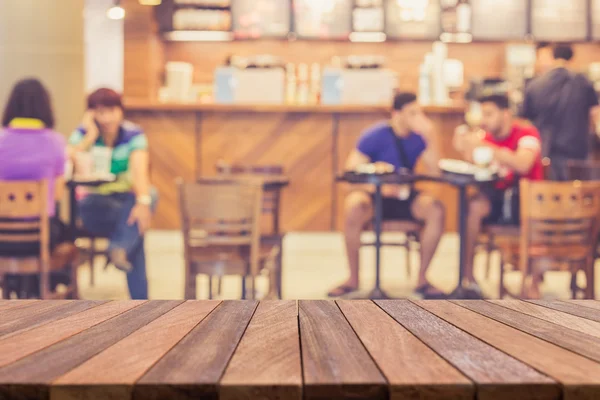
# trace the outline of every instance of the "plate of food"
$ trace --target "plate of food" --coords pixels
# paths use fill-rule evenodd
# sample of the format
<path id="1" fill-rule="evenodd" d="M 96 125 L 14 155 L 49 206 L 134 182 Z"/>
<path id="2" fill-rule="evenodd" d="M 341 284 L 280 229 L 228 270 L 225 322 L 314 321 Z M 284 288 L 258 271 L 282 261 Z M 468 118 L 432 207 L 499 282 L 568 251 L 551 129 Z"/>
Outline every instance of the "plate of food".
<path id="1" fill-rule="evenodd" d="M 378 162 L 374 163 L 370 163 L 358 165 L 352 172 L 356 174 L 378 175 L 382 175 L 391 174 L 395 172 L 395 167 L 390 164 L 382 162 Z"/>
<path id="2" fill-rule="evenodd" d="M 497 169 L 493 166 L 485 167 L 481 167 L 462 160 L 450 159 L 441 159 L 438 164 L 441 171 L 450 174 L 471 177 L 479 181 L 485 181 L 492 180 L 497 174 Z"/>

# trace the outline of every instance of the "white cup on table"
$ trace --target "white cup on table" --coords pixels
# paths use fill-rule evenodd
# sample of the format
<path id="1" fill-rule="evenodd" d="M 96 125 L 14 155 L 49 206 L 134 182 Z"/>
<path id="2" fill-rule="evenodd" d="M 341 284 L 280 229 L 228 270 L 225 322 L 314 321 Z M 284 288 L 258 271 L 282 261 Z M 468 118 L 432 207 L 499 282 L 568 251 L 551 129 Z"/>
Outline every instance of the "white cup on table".
<path id="1" fill-rule="evenodd" d="M 481 146 L 475 148 L 472 155 L 473 163 L 478 167 L 475 173 L 475 179 L 480 180 L 488 180 L 491 176 L 491 172 L 489 168 L 494 158 L 494 153 L 492 148 L 487 146 Z"/>
<path id="2" fill-rule="evenodd" d="M 105 177 L 110 175 L 111 173 L 112 149 L 105 147 L 94 146 L 91 150 L 91 154 L 93 162 L 93 175 L 100 177 Z"/>

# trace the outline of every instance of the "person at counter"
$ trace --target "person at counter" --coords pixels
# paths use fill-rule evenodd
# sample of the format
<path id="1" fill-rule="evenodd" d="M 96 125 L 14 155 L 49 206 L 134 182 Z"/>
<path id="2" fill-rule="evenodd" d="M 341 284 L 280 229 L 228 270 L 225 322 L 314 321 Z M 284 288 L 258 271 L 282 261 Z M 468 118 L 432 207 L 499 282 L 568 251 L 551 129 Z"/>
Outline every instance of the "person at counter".
<path id="1" fill-rule="evenodd" d="M 548 42 L 539 42 L 536 47 L 536 57 L 535 72 L 536 76 L 540 76 L 550 71 L 554 66 L 554 61 L 553 46 Z"/>
<path id="2" fill-rule="evenodd" d="M 356 148 L 349 156 L 346 163 L 346 170 L 354 170 L 362 164 L 374 163 L 397 170 L 404 169 L 412 172 L 418 160 L 422 159 L 431 174 L 438 172 L 439 153 L 435 143 L 432 124 L 426 117 L 417 102 L 416 94 L 411 93 L 400 93 L 395 96 L 390 120 L 372 127 L 365 132 L 359 140 Z M 413 190 L 409 187 L 390 186 L 383 187 L 383 220 L 415 220 L 422 221 L 424 225 L 421 237 L 421 266 L 416 291 L 428 298 L 438 298 L 443 293 L 428 282 L 426 274 L 444 230 L 445 215 L 443 205 L 437 200 L 428 195 Z M 329 297 L 338 297 L 359 289 L 359 251 L 361 243 L 360 235 L 373 218 L 373 187 L 366 186 L 359 189 L 355 186 L 345 199 L 345 224 L 344 233 L 350 276 L 346 282 L 329 292 Z"/>
<path id="3" fill-rule="evenodd" d="M 519 179 L 542 180 L 544 171 L 541 156 L 541 140 L 537 129 L 533 126 L 515 122 L 507 95 L 492 95 L 481 99 L 482 117 L 481 130 L 476 132 L 467 132 L 461 127 L 457 128 L 454 138 L 454 145 L 467 161 L 474 162 L 474 154 L 484 152 L 489 154 L 489 164 L 495 163 L 499 166 L 502 179 L 492 188 L 482 191 L 470 200 L 467 224 L 467 264 L 465 268 L 465 286 L 481 297 L 481 290 L 474 277 L 473 271 L 474 249 L 483 224 L 499 224 L 520 225 L 519 193 L 518 189 Z M 530 294 L 534 298 L 539 297 L 538 282 L 533 283 Z"/>
<path id="4" fill-rule="evenodd" d="M 77 152 L 87 152 L 96 147 L 112 149 L 110 164 L 111 173 L 117 177 L 115 182 L 104 184 L 83 198 L 78 206 L 85 229 L 99 236 L 109 237 L 109 259 L 119 269 L 127 273 L 127 278 L 131 299 L 148 299 L 148 288 L 143 235 L 149 227 L 152 209 L 156 201 L 156 195 L 150 185 L 149 176 L 149 159 L 147 139 L 140 127 L 124 120 L 124 110 L 121 95 L 109 89 L 99 89 L 88 97 L 88 110 L 85 115 L 81 126 L 69 138 L 70 152 L 77 166 Z"/>
<path id="5" fill-rule="evenodd" d="M 560 180 L 566 180 L 566 162 L 571 159 L 576 160 L 584 160 L 588 158 L 589 148 L 590 118 L 600 122 L 600 113 L 598 107 L 598 96 L 592 84 L 584 75 L 571 72 L 568 68 L 574 52 L 571 46 L 566 44 L 559 44 L 554 47 L 554 65 L 552 69 L 532 81 L 527 87 L 521 115 L 532 122 L 540 132 L 542 140 L 542 156 L 551 159 L 551 179 Z"/>

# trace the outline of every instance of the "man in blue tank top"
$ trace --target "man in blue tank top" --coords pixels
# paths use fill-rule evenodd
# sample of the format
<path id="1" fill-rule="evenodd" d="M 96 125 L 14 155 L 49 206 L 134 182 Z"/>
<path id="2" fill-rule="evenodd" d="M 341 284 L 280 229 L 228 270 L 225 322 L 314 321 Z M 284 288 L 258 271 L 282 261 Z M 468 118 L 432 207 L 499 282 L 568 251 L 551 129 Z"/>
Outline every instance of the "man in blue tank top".
<path id="1" fill-rule="evenodd" d="M 432 124 L 424 114 L 413 93 L 400 93 L 395 96 L 390 120 L 377 124 L 366 131 L 359 140 L 357 146 L 350 155 L 346 163 L 346 170 L 354 170 L 360 165 L 370 163 L 393 166 L 395 170 L 403 169 L 412 172 L 418 160 L 422 161 L 429 173 L 438 173 L 439 154 L 435 143 Z M 426 273 L 444 231 L 444 222 L 445 218 L 443 205 L 431 196 L 414 191 L 411 187 L 391 185 L 383 187 L 383 220 L 404 220 L 421 221 L 424 225 L 420 236 L 421 248 L 421 267 L 416 291 L 426 298 L 438 298 L 442 295 L 441 291 L 431 285 L 426 278 Z M 329 297 L 337 297 L 357 290 L 359 286 L 359 254 L 361 233 L 373 218 L 373 187 L 369 185 L 363 187 L 351 186 L 345 201 L 345 222 L 344 233 L 350 273 L 350 277 L 346 282 L 329 292 Z"/>

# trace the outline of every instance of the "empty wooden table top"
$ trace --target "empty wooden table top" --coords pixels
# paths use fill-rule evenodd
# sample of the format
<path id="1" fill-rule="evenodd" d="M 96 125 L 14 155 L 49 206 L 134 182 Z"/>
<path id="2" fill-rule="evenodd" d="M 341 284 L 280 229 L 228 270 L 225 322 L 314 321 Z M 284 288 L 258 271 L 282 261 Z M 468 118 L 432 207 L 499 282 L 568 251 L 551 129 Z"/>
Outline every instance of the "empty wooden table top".
<path id="1" fill-rule="evenodd" d="M 38 301 L 0 301 L 0 399 L 233 399 L 591 399 L 600 399 L 600 303 L 593 301 L 560 302 L 484 301 L 389 301 Z"/>

